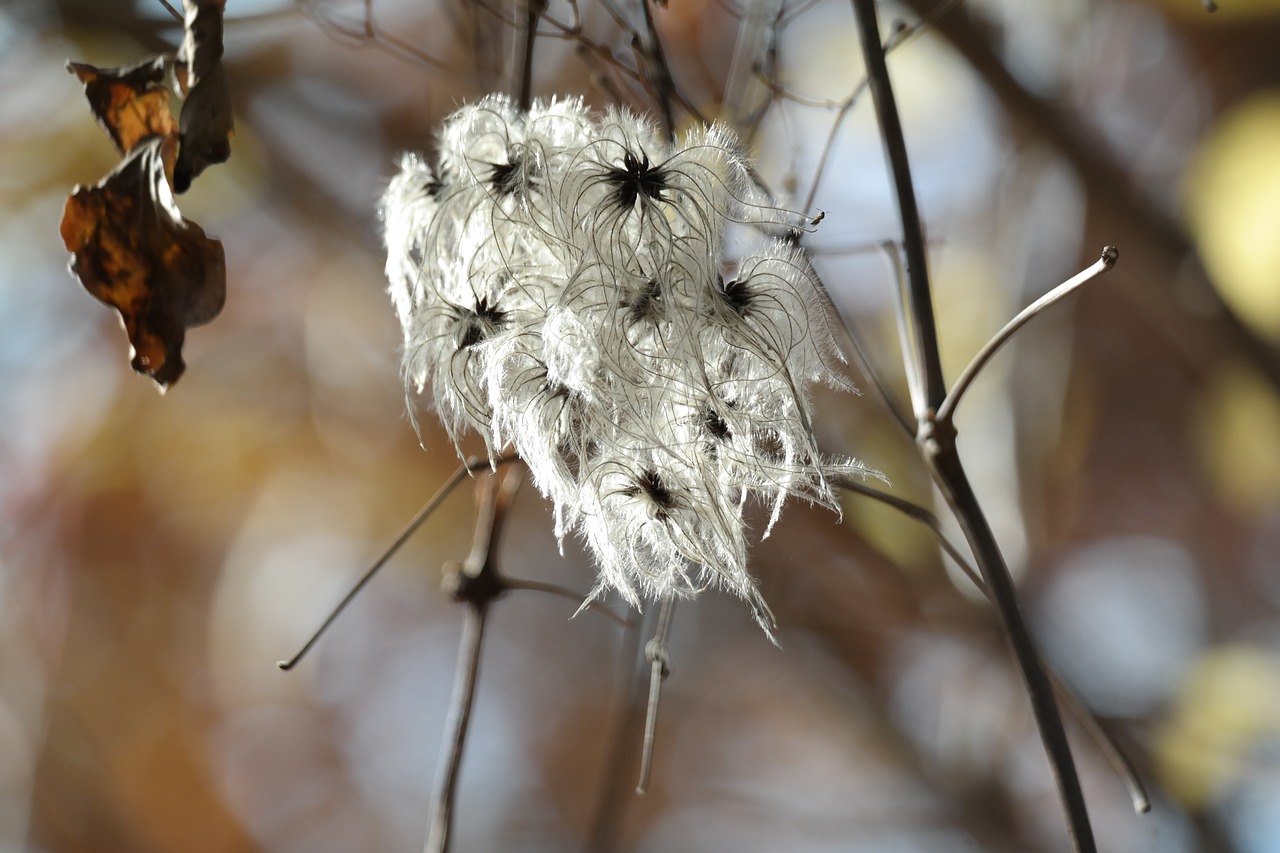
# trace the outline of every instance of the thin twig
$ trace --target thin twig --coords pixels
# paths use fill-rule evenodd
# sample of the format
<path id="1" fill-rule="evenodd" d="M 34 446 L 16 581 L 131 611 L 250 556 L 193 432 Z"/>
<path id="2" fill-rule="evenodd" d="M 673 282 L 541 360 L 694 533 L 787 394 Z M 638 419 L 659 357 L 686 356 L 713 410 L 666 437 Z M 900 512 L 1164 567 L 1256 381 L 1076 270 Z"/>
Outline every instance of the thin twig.
<path id="1" fill-rule="evenodd" d="M 1149 796 L 1134 766 L 1100 722 L 1071 688 L 1051 666 L 1045 664 L 1046 672 L 1060 701 L 1066 705 L 1111 765 L 1129 792 L 1135 812 L 1142 814 L 1148 812 L 1151 807 Z M 970 582 L 991 602 L 991 593 L 981 576 L 955 544 L 946 536 L 936 515 L 922 506 L 867 485 L 850 476 L 833 474 L 829 479 L 840 487 L 888 506 L 929 528 L 946 554 L 950 556 Z"/>
<path id="2" fill-rule="evenodd" d="M 925 409 L 916 412 L 918 423 L 917 444 L 933 478 L 969 542 L 1017 660 L 1066 815 L 1070 840 L 1076 853 L 1094 853 L 1096 846 L 1073 758 L 1050 683 L 1021 616 L 1012 580 L 995 538 L 972 489 L 956 449 L 954 428 L 949 423 L 939 424 L 933 417 L 946 397 L 924 249 L 924 239 L 911 178 L 907 151 L 881 44 L 874 0 L 852 0 L 885 152 L 892 176 L 903 229 L 903 241 L 907 262 L 908 297 L 916 363 L 907 369 L 917 369 L 922 380 Z"/>
<path id="3" fill-rule="evenodd" d="M 482 485 L 472 548 L 463 564 L 454 564 L 445 579 L 445 587 L 455 601 L 466 606 L 454 685 L 424 853 L 446 853 L 450 843 L 457 784 L 475 695 L 485 626 L 490 605 L 509 589 L 497 568 L 496 550 L 509 508 L 522 479 L 520 470 L 511 472 L 500 484 L 496 471 Z"/>
<path id="4" fill-rule="evenodd" d="M 294 668 L 307 654 L 344 610 L 430 516 L 467 475 L 490 465 L 489 461 L 471 457 L 457 468 L 451 476 L 424 505 L 405 526 L 399 535 L 392 543 L 374 562 L 360 579 L 333 609 L 325 620 L 296 654 L 287 661 L 277 661 L 277 667 L 286 672 Z M 498 459 L 498 464 L 511 460 L 508 456 Z"/>
<path id="5" fill-rule="evenodd" d="M 936 515 L 922 506 L 867 485 L 850 476 L 828 474 L 828 479 L 843 489 L 863 496 L 883 504 L 924 525 L 932 531 L 937 539 L 941 548 L 957 563 L 975 587 L 985 592 L 985 585 L 980 575 L 969 563 L 962 551 L 946 536 Z"/>
<path id="6" fill-rule="evenodd" d="M 1103 727 L 1098 719 L 1052 667 L 1046 664 L 1046 673 L 1053 684 L 1058 698 L 1071 712 L 1100 750 L 1120 778 L 1130 796 L 1135 813 L 1140 815 L 1148 813 L 1152 806 L 1149 796 L 1134 765 L 1115 740 Z"/>
<path id="7" fill-rule="evenodd" d="M 962 373 L 937 411 L 936 418 L 940 423 L 949 423 L 961 399 L 972 382 L 991 358 L 1019 329 L 1036 316 L 1071 293 L 1077 288 L 1110 270 L 1118 259 L 1120 253 L 1113 247 L 1106 247 L 1097 261 L 1089 267 L 1051 290 L 1021 311 L 987 342 Z"/>
<path id="8" fill-rule="evenodd" d="M 170 14 L 177 22 L 184 22 L 184 15 L 167 0 L 157 0 Z"/>
<path id="9" fill-rule="evenodd" d="M 946 396 L 946 389 L 943 377 L 925 253 L 923 232 L 916 201 L 901 123 L 890 83 L 879 33 L 874 0 L 853 0 L 867 71 L 867 82 L 871 90 L 884 144 L 885 154 L 893 180 L 903 233 L 903 246 L 906 262 L 913 333 L 919 375 L 922 379 L 926 407 L 936 410 Z M 924 413 L 916 411 L 918 418 Z"/>
<path id="10" fill-rule="evenodd" d="M 522 579 L 508 579 L 505 586 L 510 590 L 521 590 L 541 592 L 575 601 L 583 608 L 591 612 L 597 613 L 609 619 L 622 627 L 626 627 L 630 624 L 629 620 L 617 614 L 613 610 L 596 600 L 585 601 L 585 596 L 567 588 L 554 584 L 544 582 Z"/>
<path id="11" fill-rule="evenodd" d="M 670 661 L 667 644 L 675 603 L 674 597 L 668 596 L 662 601 L 654 637 L 645 647 L 645 656 L 650 665 L 649 697 L 646 712 L 639 779 L 636 789 L 636 794 L 644 794 L 649 784 L 662 682 L 670 675 Z"/>
<path id="12" fill-rule="evenodd" d="M 722 102 L 722 113 L 739 128 L 747 127 L 753 116 L 762 111 L 767 100 L 759 97 L 759 84 L 765 76 L 755 73 L 762 63 L 761 54 L 767 55 L 772 30 L 784 7 L 782 0 L 757 0 L 750 4 L 737 30 L 737 39 L 727 75 Z"/>
<path id="13" fill-rule="evenodd" d="M 444 738 L 445 747 L 439 767 L 424 853 L 443 853 L 448 850 L 451 836 L 458 778 L 477 685 L 482 646 L 488 611 L 488 607 L 466 607 L 458 653 L 455 678 Z"/>
<path id="14" fill-rule="evenodd" d="M 554 31 L 546 33 L 548 37 L 575 42 L 579 48 L 579 55 L 593 57 L 603 65 L 634 81 L 643 88 L 645 81 L 643 72 L 632 68 L 620 62 L 609 47 L 593 40 L 585 35 L 580 21 L 566 23 L 549 14 L 544 14 L 542 20 Z M 674 86 L 669 96 L 682 110 L 702 124 L 708 123 L 706 118 L 697 107 Z M 596 81 L 616 101 L 620 103 L 625 102 L 620 92 L 614 85 L 601 75 L 601 79 Z"/>
<path id="15" fill-rule="evenodd" d="M 640 0 L 646 28 L 647 42 L 645 46 L 647 77 L 657 89 L 657 98 L 667 139 L 673 141 L 675 134 L 675 122 L 672 107 L 672 95 L 674 85 L 663 47 L 655 26 L 650 4 L 651 0 Z"/>
<path id="16" fill-rule="evenodd" d="M 837 136 L 844 121 L 869 84 L 869 80 L 865 78 L 856 84 L 851 93 L 838 104 L 828 102 L 820 105 L 812 101 L 807 105 L 828 108 L 839 106 L 838 112 L 830 130 L 819 158 L 818 165 L 803 210 L 812 209 L 818 189 L 823 177 Z M 900 23 L 883 43 L 882 48 L 886 54 L 907 43 L 926 30 L 923 21 L 920 25 L 910 26 Z M 779 86 L 775 91 L 793 102 L 804 104 L 805 100 L 798 97 Z M 770 81 L 765 81 L 768 86 Z"/>
<path id="17" fill-rule="evenodd" d="M 1057 100 L 1029 89 L 1007 66 L 987 33 L 998 28 L 988 25 L 969 3 L 964 14 L 941 14 L 952 6 L 952 0 L 904 0 L 904 4 L 921 16 L 934 20 L 933 30 L 946 40 L 985 82 L 1007 115 L 1016 123 L 1055 148 L 1072 168 L 1089 196 L 1089 211 L 1096 209 L 1104 226 L 1126 229 L 1125 251 L 1147 272 L 1131 279 L 1132 287 L 1125 289 L 1139 297 L 1144 314 L 1194 368 L 1213 361 L 1221 351 L 1245 354 L 1276 387 L 1280 387 L 1280 350 L 1249 326 L 1224 301 L 1221 294 L 1195 260 L 1197 250 L 1176 216 L 1133 179 L 1134 169 L 1118 159 L 1108 147 L 1099 141 L 1100 133 L 1075 111 L 1065 110 Z M 1186 299 L 1169 299 L 1168 276 L 1177 274 Z M 1196 311 L 1185 310 L 1187 304 L 1196 304 Z"/>
<path id="18" fill-rule="evenodd" d="M 913 436 L 915 431 L 913 425 L 871 364 L 870 358 L 862 346 L 850 325 L 837 308 L 838 327 L 843 331 L 848 355 L 854 367 L 870 384 L 874 394 L 890 414 L 902 427 L 907 434 Z"/>
<path id="19" fill-rule="evenodd" d="M 896 326 L 901 349 L 903 367 L 907 382 L 911 410 L 916 419 L 916 424 L 907 428 L 913 439 L 918 431 L 919 415 L 928 409 L 918 369 L 918 357 L 915 350 L 916 342 L 910 331 L 911 324 L 908 309 L 908 296 L 909 286 L 898 242 L 887 240 L 880 245 L 891 268 L 898 298 L 894 301 Z"/>
<path id="20" fill-rule="evenodd" d="M 621 677 L 617 683 L 612 703 L 618 710 L 600 786 L 601 792 L 589 833 L 586 848 L 587 853 L 612 853 L 619 848 L 618 837 L 626 806 L 633 799 L 633 792 L 626 784 L 625 777 L 632 760 L 633 735 L 642 730 L 645 689 L 649 680 L 647 671 L 642 677 L 637 665 L 643 628 L 642 619 L 637 618 L 629 623 L 624 635 L 619 654 Z"/>
<path id="21" fill-rule="evenodd" d="M 547 0 L 515 0 L 518 13 L 516 19 L 518 25 L 514 40 L 515 56 L 513 65 L 516 71 L 516 93 L 520 107 L 524 111 L 528 111 L 532 103 L 532 85 L 534 46 L 537 36 L 537 24 L 547 5 Z"/>
<path id="22" fill-rule="evenodd" d="M 298 0 L 296 5 L 304 17 L 309 17 L 319 25 L 321 30 L 332 37 L 340 36 L 361 44 L 368 44 L 389 55 L 412 59 L 435 74 L 448 74 L 451 70 L 448 64 L 388 32 L 379 31 L 373 20 L 371 4 L 366 2 L 364 6 L 364 14 L 358 24 L 352 25 L 337 14 L 329 15 L 314 7 L 318 5 L 312 0 Z"/>

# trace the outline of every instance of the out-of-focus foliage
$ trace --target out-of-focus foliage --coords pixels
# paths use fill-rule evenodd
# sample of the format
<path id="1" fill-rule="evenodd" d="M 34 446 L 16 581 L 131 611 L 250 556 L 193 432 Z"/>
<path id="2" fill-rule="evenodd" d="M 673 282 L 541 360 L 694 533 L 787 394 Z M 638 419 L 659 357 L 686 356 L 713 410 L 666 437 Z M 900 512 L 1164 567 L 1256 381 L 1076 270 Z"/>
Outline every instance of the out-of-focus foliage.
<path id="1" fill-rule="evenodd" d="M 396 319 L 386 297 L 373 207 L 403 149 L 432 152 L 432 128 L 460 102 L 510 85 L 508 27 L 477 4 L 379 1 L 364 2 L 234 2 L 223 32 L 237 153 L 186 193 L 182 211 L 225 245 L 229 296 L 220 321 L 187 334 L 188 376 L 163 400 L 121 368 L 117 325 L 69 278 L 58 225 L 68 186 L 111 172 L 120 158 L 89 118 L 66 57 L 109 68 L 179 46 L 183 27 L 158 3 L 23 2 L 0 10 L 0 416 L 0 847 L 29 850 L 335 851 L 420 849 L 461 618 L 438 586 L 443 562 L 466 555 L 474 507 L 465 485 L 292 674 L 276 670 L 457 462 L 451 443 L 424 415 L 420 440 L 405 415 Z M 1221 333 L 1194 282 L 1198 266 L 1107 193 L 1136 190 L 1191 230 L 1219 292 L 1234 293 L 1227 266 L 1263 270 L 1275 243 L 1265 107 L 1280 78 L 1280 11 L 1222 0 L 1213 15 L 1196 2 L 985 3 L 962 4 L 1018 79 L 1124 166 L 1124 185 L 1096 186 L 1042 138 L 1043 129 L 1004 115 L 979 77 L 932 32 L 911 38 L 891 54 L 931 246 L 948 375 L 1015 310 L 1115 243 L 1123 259 L 1108 279 L 1031 325 L 976 383 L 959 414 L 960 441 L 1050 660 L 1104 716 L 1153 788 L 1153 814 L 1134 817 L 1120 783 L 1087 739 L 1072 732 L 1099 838 L 1110 851 L 1271 851 L 1279 846 L 1274 686 L 1280 659 L 1280 514 L 1274 380 L 1261 356 Z M 845 498 L 845 518 L 790 505 L 768 541 L 755 515 L 749 565 L 779 622 L 778 652 L 732 601 L 711 595 L 677 611 L 650 793 L 632 796 L 639 737 L 628 718 L 627 637 L 612 623 L 556 597 L 517 591 L 495 605 L 460 791 L 458 850 L 670 850 L 1064 850 L 1061 819 L 1021 690 L 986 606 L 950 575 L 927 531 Z M 763 92 L 783 92 L 750 138 L 763 180 L 801 208 L 827 211 L 809 242 L 815 265 L 895 396 L 905 398 L 891 306 L 895 287 L 878 244 L 897 231 L 869 101 L 854 99 L 815 190 L 820 155 L 861 67 L 847 2 L 786 3 Z M 633 78 L 616 69 L 635 57 L 603 5 L 582 3 L 586 49 L 546 24 L 535 53 L 534 93 L 581 94 L 602 108 L 614 92 L 652 108 Z M 681 95 L 715 116 L 744 23 L 739 4 L 675 0 L 655 14 Z M 814 427 L 825 452 L 855 455 L 889 475 L 898 496 L 931 503 L 910 442 L 874 398 L 818 393 Z M 530 488 L 519 496 L 501 557 L 510 573 L 587 591 L 592 568 L 573 542 L 559 556 L 547 511 Z M 1266 307 L 1230 298 L 1247 323 L 1273 330 Z M 568 23 L 570 7 L 552 0 L 549 15 Z"/>

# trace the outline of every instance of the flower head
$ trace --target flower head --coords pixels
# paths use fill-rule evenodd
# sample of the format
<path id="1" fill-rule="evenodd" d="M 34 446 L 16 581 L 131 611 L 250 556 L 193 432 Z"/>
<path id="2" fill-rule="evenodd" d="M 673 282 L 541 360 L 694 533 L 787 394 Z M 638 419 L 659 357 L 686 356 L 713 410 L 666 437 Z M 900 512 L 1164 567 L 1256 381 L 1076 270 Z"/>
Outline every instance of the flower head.
<path id="1" fill-rule="evenodd" d="M 492 455 L 511 446 L 525 459 L 537 487 L 554 505 L 557 536 L 580 534 L 596 559 L 600 576 L 593 594 L 615 589 L 633 603 L 721 586 L 748 600 L 766 632 L 772 621 L 747 568 L 744 505 L 753 497 L 772 507 L 770 530 L 789 495 L 838 509 L 826 472 L 865 471 L 853 460 L 828 462 L 819 455 L 811 427 L 811 383 L 850 387 L 839 374 L 828 299 L 803 253 L 788 243 L 763 237 L 741 258 L 725 258 L 725 229 L 732 223 L 795 227 L 805 219 L 775 205 L 759 186 L 731 130 L 715 125 L 665 144 L 650 123 L 620 109 L 595 118 L 576 100 L 541 101 L 522 113 L 504 96 L 490 96 L 449 116 L 440 133 L 439 167 L 407 154 L 381 201 L 390 293 L 403 330 L 406 384 L 430 396 L 455 444 L 467 429 L 482 435 Z"/>

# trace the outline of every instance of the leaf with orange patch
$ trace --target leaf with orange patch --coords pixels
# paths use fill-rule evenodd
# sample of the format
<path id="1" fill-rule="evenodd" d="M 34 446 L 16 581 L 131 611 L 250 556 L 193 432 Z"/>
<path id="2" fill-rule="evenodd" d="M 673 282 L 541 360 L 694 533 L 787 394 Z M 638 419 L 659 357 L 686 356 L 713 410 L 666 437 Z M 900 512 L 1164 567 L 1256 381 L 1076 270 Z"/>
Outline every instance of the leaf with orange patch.
<path id="1" fill-rule="evenodd" d="M 131 359 L 134 370 L 152 377 L 162 391 L 178 379 L 185 368 L 181 353 L 186 329 L 212 320 L 221 311 L 225 298 L 226 268 L 222 242 L 207 237 L 201 227 L 183 217 L 176 204 L 165 166 L 172 170 L 178 142 L 176 135 L 150 139 L 138 145 L 113 172 L 92 188 L 77 187 L 67 200 L 60 231 L 67 249 L 74 254 L 69 268 L 90 293 L 119 312 L 132 345 Z"/>
<path id="2" fill-rule="evenodd" d="M 118 68 L 100 69 L 87 64 L 68 61 L 65 67 L 85 85 L 85 94 L 96 117 L 122 154 L 126 154 L 144 139 L 154 136 L 166 136 L 177 130 L 177 124 L 170 112 L 168 94 L 164 84 L 166 60 L 163 56 L 156 56 L 136 64 Z"/>

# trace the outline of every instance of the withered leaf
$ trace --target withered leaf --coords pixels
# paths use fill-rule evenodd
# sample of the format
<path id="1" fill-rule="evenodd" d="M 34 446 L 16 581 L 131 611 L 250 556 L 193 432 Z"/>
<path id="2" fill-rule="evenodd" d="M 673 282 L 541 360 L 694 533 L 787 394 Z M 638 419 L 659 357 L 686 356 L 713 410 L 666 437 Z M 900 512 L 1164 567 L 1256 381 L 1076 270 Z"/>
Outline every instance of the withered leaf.
<path id="1" fill-rule="evenodd" d="M 181 141 L 174 170 L 174 189 L 180 193 L 185 192 L 194 178 L 210 165 L 225 162 L 230 156 L 230 139 L 234 131 L 230 86 L 223 63 L 223 13 L 226 0 L 184 0 L 185 36 L 177 56 L 179 86 L 186 98 L 179 116 Z"/>
<path id="2" fill-rule="evenodd" d="M 221 242 L 207 237 L 201 227 L 181 216 L 164 167 L 174 161 L 177 136 L 150 139 L 137 146 L 117 168 L 91 189 L 78 186 L 67 200 L 60 231 L 67 249 L 74 254 L 69 268 L 91 294 L 119 311 L 131 344 L 133 370 L 151 376 L 163 391 L 180 377 L 185 367 L 181 353 L 186 329 L 212 320 L 221 310 L 225 297 L 226 262 Z"/>
<path id="3" fill-rule="evenodd" d="M 164 84 L 166 59 L 162 56 L 156 56 L 133 65 L 116 68 L 100 69 L 84 63 L 67 62 L 66 68 L 85 85 L 85 94 L 96 117 L 122 154 L 129 152 L 142 140 L 152 136 L 166 136 L 178 129 L 169 109 L 168 94 Z"/>
<path id="4" fill-rule="evenodd" d="M 185 96 L 189 88 L 194 86 L 220 62 L 223 54 L 223 16 L 226 0 L 183 0 L 184 12 L 184 40 L 178 51 L 178 60 L 186 69 L 185 79 L 181 81 L 182 91 Z"/>

